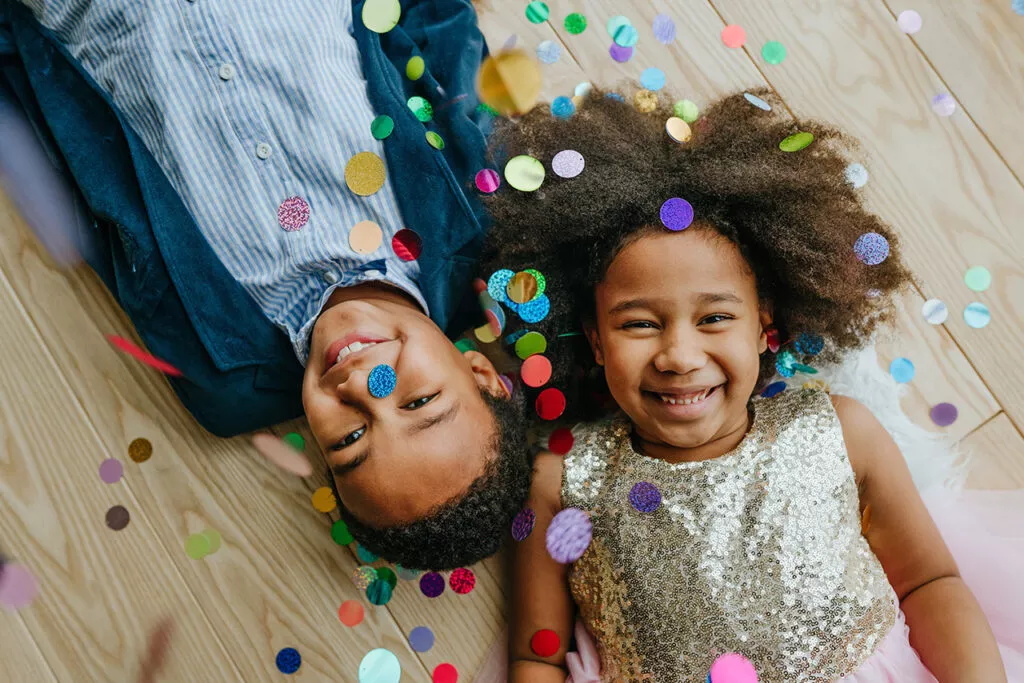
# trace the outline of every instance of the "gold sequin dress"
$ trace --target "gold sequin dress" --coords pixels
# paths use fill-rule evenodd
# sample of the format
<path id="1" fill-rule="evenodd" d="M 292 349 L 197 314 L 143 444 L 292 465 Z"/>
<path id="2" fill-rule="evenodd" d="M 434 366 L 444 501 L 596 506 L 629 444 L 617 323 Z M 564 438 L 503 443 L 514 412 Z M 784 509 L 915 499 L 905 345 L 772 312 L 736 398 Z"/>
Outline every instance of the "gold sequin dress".
<path id="1" fill-rule="evenodd" d="M 638 454 L 631 445 L 631 426 L 625 417 L 577 428 L 575 447 L 564 459 L 562 506 L 587 510 L 593 521 L 593 542 L 569 572 L 571 589 L 582 619 L 598 643 L 603 681 L 704 682 L 717 655 L 738 651 L 753 662 L 762 683 L 836 681 L 867 660 L 897 622 L 898 602 L 879 562 L 861 534 L 858 492 L 837 416 L 827 394 L 819 391 L 788 391 L 774 398 L 753 401 L 754 422 L 745 438 L 731 453 L 703 462 L 670 464 Z M 630 503 L 630 490 L 640 481 L 655 485 L 663 499 L 654 512 L 641 512 Z"/>

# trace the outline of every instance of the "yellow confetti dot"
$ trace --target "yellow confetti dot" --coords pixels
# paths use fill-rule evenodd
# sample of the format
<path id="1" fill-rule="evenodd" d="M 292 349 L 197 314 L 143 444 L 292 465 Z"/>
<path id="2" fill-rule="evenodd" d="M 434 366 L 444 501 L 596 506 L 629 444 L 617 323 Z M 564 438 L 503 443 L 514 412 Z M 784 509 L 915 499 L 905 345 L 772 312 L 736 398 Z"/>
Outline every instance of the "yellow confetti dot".
<path id="1" fill-rule="evenodd" d="M 657 95 L 652 91 L 645 89 L 641 89 L 634 95 L 634 105 L 637 110 L 644 113 L 649 113 L 653 111 L 657 108 L 658 100 Z"/>
<path id="2" fill-rule="evenodd" d="M 153 448 L 151 443 L 146 438 L 137 438 L 130 443 L 128 450 L 130 459 L 137 463 L 141 463 L 147 461 L 152 455 Z"/>
<path id="3" fill-rule="evenodd" d="M 216 530 L 207 528 L 201 533 L 207 540 L 209 544 L 209 555 L 218 551 L 221 545 L 221 535 Z"/>
<path id="4" fill-rule="evenodd" d="M 474 334 L 479 341 L 483 343 L 489 343 L 494 342 L 497 338 L 489 324 L 485 324 L 475 329 Z"/>
<path id="5" fill-rule="evenodd" d="M 406 72 L 407 78 L 414 81 L 419 79 L 423 74 L 425 70 L 425 63 L 422 57 L 417 55 L 410 58 L 407 63 L 406 68 Z"/>
<path id="6" fill-rule="evenodd" d="M 321 487 L 314 492 L 312 496 L 312 503 L 315 509 L 324 513 L 328 513 L 334 510 L 337 505 L 335 497 L 332 491 L 329 487 Z"/>
<path id="7" fill-rule="evenodd" d="M 518 304 L 524 304 L 536 297 L 539 289 L 538 281 L 533 274 L 526 272 L 519 272 L 512 277 L 506 287 L 506 292 L 509 298 L 514 302 Z"/>
<path id="8" fill-rule="evenodd" d="M 817 390 L 821 390 L 826 392 L 830 392 L 830 387 L 827 383 L 822 380 L 818 379 L 813 379 L 806 382 L 801 386 L 805 389 Z"/>
<path id="9" fill-rule="evenodd" d="M 397 24 L 401 15 L 401 8 L 399 0 L 366 0 L 362 12 L 362 20 L 368 30 L 378 33 L 385 33 L 393 29 Z"/>
<path id="10" fill-rule="evenodd" d="M 511 50 L 489 56 L 481 66 L 478 81 L 478 91 L 481 101 L 506 116 L 526 114 L 535 105 L 541 89 L 541 75 L 538 66 L 524 50 Z"/>
<path id="11" fill-rule="evenodd" d="M 691 128 L 682 118 L 674 117 L 670 117 L 666 122 L 666 130 L 668 134 L 675 142 L 680 143 L 686 142 L 691 138 L 692 134 Z"/>
<path id="12" fill-rule="evenodd" d="M 345 179 L 348 186 L 355 194 L 362 196 L 369 196 L 380 190 L 385 181 L 385 169 L 383 160 L 373 152 L 360 152 L 352 157 L 345 166 Z"/>

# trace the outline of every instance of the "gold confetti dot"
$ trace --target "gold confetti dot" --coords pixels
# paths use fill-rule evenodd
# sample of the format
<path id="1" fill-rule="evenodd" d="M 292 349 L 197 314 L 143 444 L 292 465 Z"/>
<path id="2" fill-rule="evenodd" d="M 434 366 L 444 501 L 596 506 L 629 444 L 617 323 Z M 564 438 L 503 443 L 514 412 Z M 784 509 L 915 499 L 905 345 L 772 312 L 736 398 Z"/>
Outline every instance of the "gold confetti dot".
<path id="1" fill-rule="evenodd" d="M 147 461 L 152 455 L 153 448 L 151 443 L 146 438 L 137 438 L 131 442 L 128 448 L 128 453 L 131 460 L 137 463 L 141 463 Z"/>
<path id="2" fill-rule="evenodd" d="M 360 196 L 369 196 L 380 190 L 385 181 L 385 169 L 383 160 L 376 154 L 372 152 L 360 152 L 352 157 L 346 164 L 345 173 L 346 183 L 351 191 Z"/>
<path id="3" fill-rule="evenodd" d="M 645 89 L 641 89 L 634 95 L 634 105 L 637 110 L 644 113 L 649 113 L 653 111 L 657 108 L 658 100 L 657 95 L 652 91 Z"/>
<path id="4" fill-rule="evenodd" d="M 329 487 L 321 487 L 312 494 L 312 503 L 315 509 L 324 513 L 328 513 L 334 510 L 337 505 L 335 497 L 332 491 Z"/>
<path id="5" fill-rule="evenodd" d="M 675 142 L 680 143 L 686 142 L 691 138 L 692 134 L 690 127 L 682 118 L 674 117 L 670 117 L 666 122 L 666 130 L 668 134 Z"/>
<path id="6" fill-rule="evenodd" d="M 541 76 L 539 68 L 530 56 L 523 50 L 509 50 L 488 57 L 483 63 L 479 71 L 478 90 L 481 100 L 503 115 L 522 115 L 532 109 L 536 102 L 541 90 Z"/>
<path id="7" fill-rule="evenodd" d="M 509 298 L 517 304 L 524 304 L 530 301 L 537 296 L 539 286 L 535 276 L 527 272 L 518 272 L 510 279 L 506 289 Z"/>

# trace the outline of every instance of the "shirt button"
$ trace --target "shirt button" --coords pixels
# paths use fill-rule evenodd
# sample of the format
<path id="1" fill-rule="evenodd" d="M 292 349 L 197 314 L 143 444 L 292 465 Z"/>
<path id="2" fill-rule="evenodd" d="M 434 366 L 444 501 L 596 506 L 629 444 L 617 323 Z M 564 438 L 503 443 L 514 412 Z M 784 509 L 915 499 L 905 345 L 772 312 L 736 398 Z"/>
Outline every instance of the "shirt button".
<path id="1" fill-rule="evenodd" d="M 257 144 L 255 153 L 258 158 L 264 160 L 270 157 L 272 152 L 272 149 L 270 145 L 266 143 Z"/>
<path id="2" fill-rule="evenodd" d="M 333 271 L 328 271 L 323 274 L 323 279 L 329 284 L 335 284 L 339 279 L 337 274 Z"/>
<path id="3" fill-rule="evenodd" d="M 229 63 L 225 63 L 220 66 L 218 72 L 219 77 L 226 81 L 231 80 L 235 75 L 235 67 Z"/>

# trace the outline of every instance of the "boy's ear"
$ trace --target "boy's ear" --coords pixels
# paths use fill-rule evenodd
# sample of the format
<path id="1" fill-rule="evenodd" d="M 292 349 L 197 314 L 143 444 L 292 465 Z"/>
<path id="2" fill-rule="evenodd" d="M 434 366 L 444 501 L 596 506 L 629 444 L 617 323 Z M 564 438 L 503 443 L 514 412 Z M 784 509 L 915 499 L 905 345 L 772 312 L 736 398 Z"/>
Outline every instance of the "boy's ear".
<path id="1" fill-rule="evenodd" d="M 463 353 L 463 357 L 468 360 L 476 382 L 479 387 L 495 397 L 511 398 L 508 388 L 500 379 L 499 374 L 491 361 L 479 351 L 469 350 Z"/>
<path id="2" fill-rule="evenodd" d="M 759 353 L 764 353 L 768 348 L 768 331 L 773 328 L 773 318 L 771 301 L 762 301 L 760 306 L 759 315 L 760 328 L 759 345 Z"/>
<path id="3" fill-rule="evenodd" d="M 604 360 L 599 333 L 596 327 L 588 324 L 584 325 L 584 332 L 594 355 L 595 361 L 599 366 L 604 366 Z"/>

